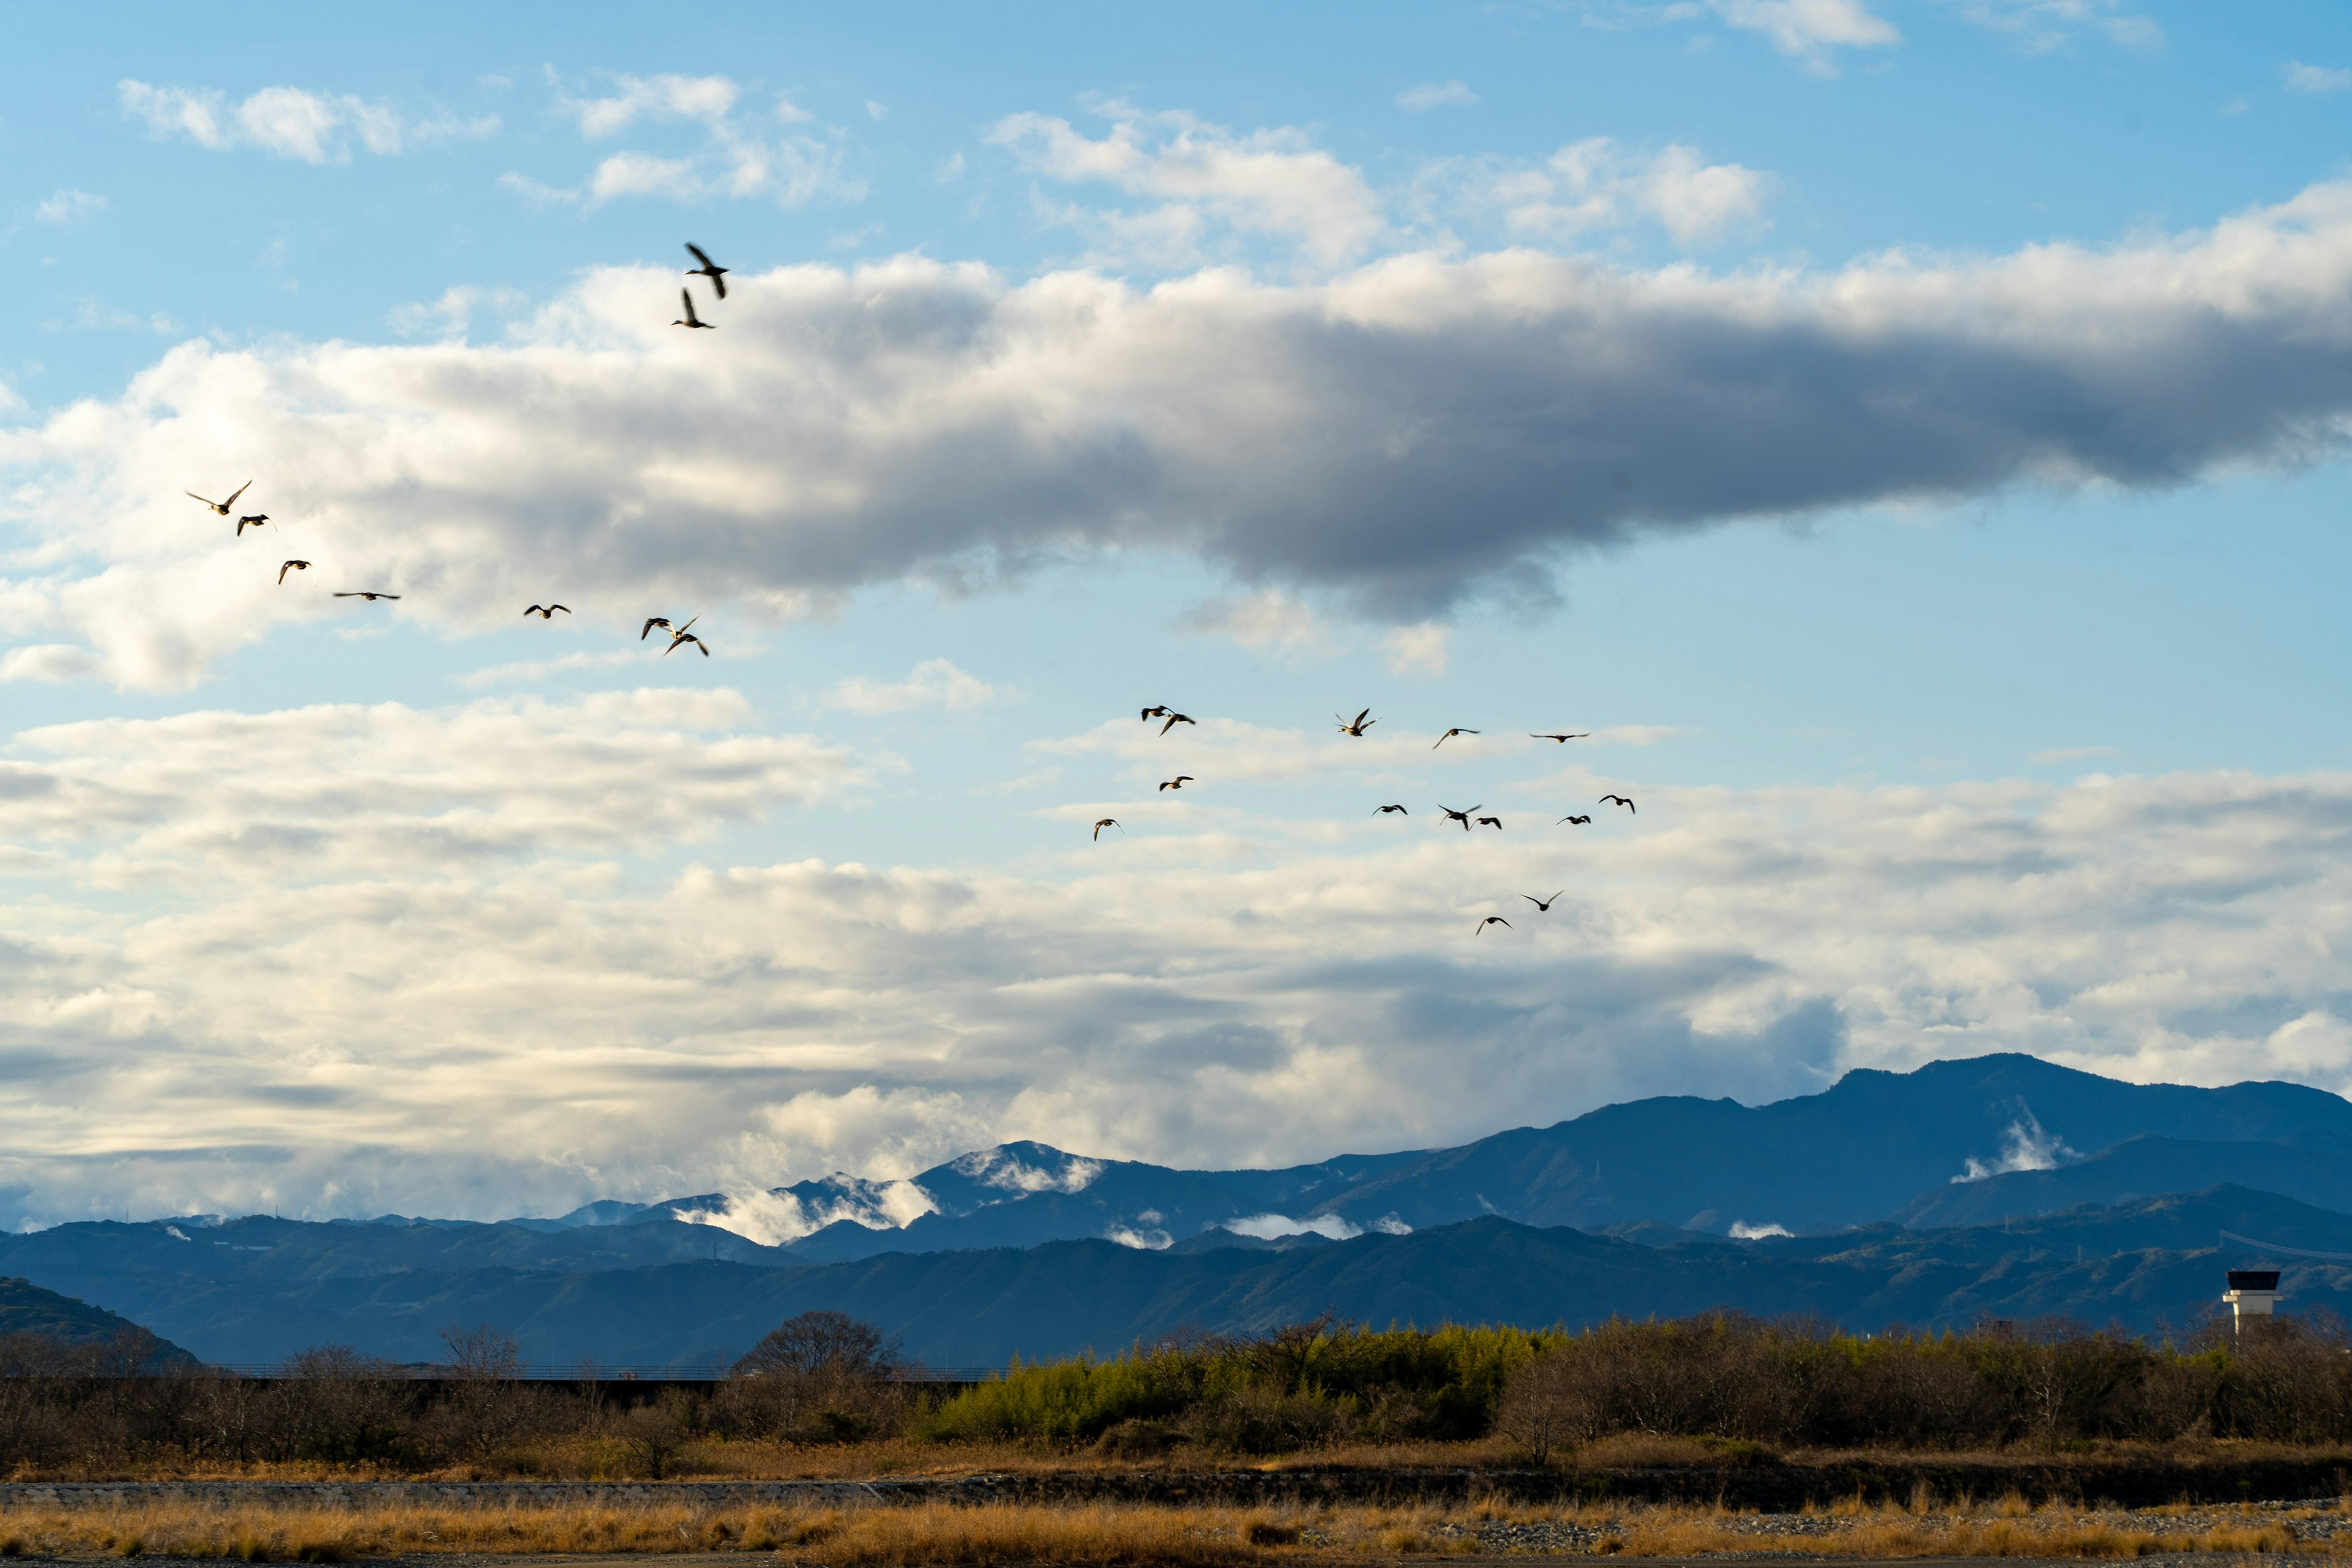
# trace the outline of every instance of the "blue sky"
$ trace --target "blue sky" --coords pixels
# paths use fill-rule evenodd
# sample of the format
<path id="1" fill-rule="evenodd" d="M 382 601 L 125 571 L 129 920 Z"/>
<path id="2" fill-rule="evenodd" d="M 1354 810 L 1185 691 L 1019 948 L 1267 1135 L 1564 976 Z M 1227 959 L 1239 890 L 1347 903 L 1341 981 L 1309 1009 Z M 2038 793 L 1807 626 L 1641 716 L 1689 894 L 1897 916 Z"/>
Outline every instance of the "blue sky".
<path id="1" fill-rule="evenodd" d="M 108 24 L 25 7 L 5 73 L 0 369 L 10 805 L 0 921 L 19 979 L 0 1088 L 36 1135 L 0 1175 L 17 1224 L 138 1207 L 494 1213 L 917 1165 L 999 1138 L 1181 1163 L 1280 1162 L 1458 1139 L 1643 1092 L 1801 1092 L 1844 1068 L 2016 1047 L 2125 1076 L 2352 1082 L 2340 927 L 2347 772 L 2341 429 L 2352 405 L 2351 18 L 2320 5 L 2221 9 L 2066 0 L 1601 0 L 1541 6 L 707 8 L 656 22 L 618 7 L 110 9 Z M 735 269 L 709 335 L 667 329 L 689 237 Z M 1573 916 L 1462 951 L 1477 918 L 1566 884 Z M 268 528 L 241 539 L 190 500 L 252 478 Z M 644 615 L 699 615 L 715 658 L 632 640 Z M 1436 802 L 1501 812 L 1504 833 L 1454 843 Z M 1132 716 L 1165 700 L 1204 721 L 1162 742 Z M 1377 746 L 1332 736 L 1326 714 L 1371 704 Z M 1559 828 L 1610 789 L 1643 812 Z M 400 590 L 398 606 L 327 599 L 343 585 Z M 581 612 L 546 626 L 517 612 L 552 595 Z"/>

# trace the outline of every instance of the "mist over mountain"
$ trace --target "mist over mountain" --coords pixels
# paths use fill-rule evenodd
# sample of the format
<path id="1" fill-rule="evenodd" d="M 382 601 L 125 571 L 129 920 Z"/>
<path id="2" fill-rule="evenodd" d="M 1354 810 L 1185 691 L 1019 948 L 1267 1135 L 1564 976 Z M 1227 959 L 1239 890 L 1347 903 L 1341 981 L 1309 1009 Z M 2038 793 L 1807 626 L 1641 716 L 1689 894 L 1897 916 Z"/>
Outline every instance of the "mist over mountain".
<path id="1" fill-rule="evenodd" d="M 1117 1347 L 1182 1328 L 1246 1333 L 1331 1309 L 1355 1318 L 1577 1323 L 1727 1307 L 1755 1312 L 1811 1311 L 1862 1329 L 2060 1314 L 2146 1330 L 2211 1312 L 2224 1267 L 2284 1266 L 2297 1309 L 2352 1303 L 2352 1102 L 2278 1082 L 2208 1089 L 2125 1084 L 2009 1054 L 1894 1073 L 1858 1070 L 1822 1093 L 1759 1106 L 1673 1096 L 1610 1107 L 1552 1127 L 1503 1132 L 1456 1149 L 1342 1157 L 1279 1170 L 1191 1171 L 1082 1156 L 1026 1141 L 974 1152 L 901 1181 L 841 1175 L 747 1194 L 592 1203 L 562 1216 L 485 1224 L 396 1216 L 319 1223 L 263 1217 L 68 1225 L 0 1239 L 0 1268 L 134 1320 L 216 1362 L 273 1362 L 310 1344 L 340 1340 L 398 1360 L 430 1360 L 442 1327 L 492 1322 L 516 1331 L 534 1362 L 674 1364 L 730 1358 L 793 1311 L 837 1306 L 905 1335 L 912 1353 L 951 1365 Z"/>

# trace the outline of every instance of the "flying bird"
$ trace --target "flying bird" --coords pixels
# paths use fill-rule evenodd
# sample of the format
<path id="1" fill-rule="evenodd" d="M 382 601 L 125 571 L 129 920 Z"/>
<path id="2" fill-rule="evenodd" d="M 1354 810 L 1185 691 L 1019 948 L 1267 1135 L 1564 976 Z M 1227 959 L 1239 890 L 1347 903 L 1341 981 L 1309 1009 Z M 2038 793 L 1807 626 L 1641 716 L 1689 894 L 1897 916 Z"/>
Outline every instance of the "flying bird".
<path id="1" fill-rule="evenodd" d="M 697 315 L 688 291 L 682 289 L 681 295 L 685 315 L 682 319 L 674 320 L 671 324 L 691 329 L 716 330 L 711 323 L 704 322 Z"/>
<path id="2" fill-rule="evenodd" d="M 1160 733 L 1163 737 L 1178 723 L 1194 725 L 1196 721 L 1190 717 L 1178 712 L 1169 711 Z"/>
<path id="3" fill-rule="evenodd" d="M 1616 804 L 1623 806 L 1630 812 L 1638 814 L 1633 799 L 1616 795 L 1606 795 L 1600 799 L 1601 804 Z"/>
<path id="4" fill-rule="evenodd" d="M 1180 790 L 1184 784 L 1190 782 L 1198 782 L 1191 775 L 1178 775 L 1175 779 L 1160 783 L 1158 787 L 1160 791 Z"/>
<path id="5" fill-rule="evenodd" d="M 1490 916 L 1485 918 L 1474 931 L 1474 934 L 1483 934 L 1484 930 L 1490 925 L 1500 925 L 1510 930 L 1510 922 L 1499 916 Z"/>
<path id="6" fill-rule="evenodd" d="M 311 563 L 306 560 L 289 560 L 282 563 L 278 582 L 281 586 L 289 570 L 308 570 Z"/>
<path id="7" fill-rule="evenodd" d="M 226 518 L 231 515 L 231 510 L 245 489 L 249 488 L 252 481 L 248 480 L 229 496 L 225 501 L 215 502 L 192 491 L 183 492 L 194 499 L 197 499 L 216 514 Z"/>
<path id="8" fill-rule="evenodd" d="M 559 611 L 568 614 L 572 613 L 568 607 L 559 604 L 551 603 L 544 606 L 535 604 L 528 607 L 523 613 L 526 617 L 537 613 L 543 620 L 551 621 L 552 613 Z"/>
<path id="9" fill-rule="evenodd" d="M 701 265 L 696 268 L 686 269 L 688 276 L 699 275 L 708 277 L 712 282 L 718 298 L 724 300 L 728 291 L 723 278 L 730 269 L 716 265 L 699 247 L 688 241 L 685 247 Z"/>
<path id="10" fill-rule="evenodd" d="M 357 596 L 371 602 L 380 599 L 397 600 L 402 595 L 381 591 L 338 591 L 332 596 L 342 597 Z"/>
<path id="11" fill-rule="evenodd" d="M 1591 732 L 1565 732 L 1538 733 L 1530 732 L 1530 738 L 1546 739 L 1563 743 L 1570 740 L 1580 738 L 1590 738 Z"/>
<path id="12" fill-rule="evenodd" d="M 708 647 L 702 640 L 691 634 L 689 628 L 698 618 L 698 615 L 670 632 L 671 642 L 664 650 L 663 657 L 675 650 L 677 647 L 689 643 L 694 644 L 705 658 L 709 656 Z"/>
<path id="13" fill-rule="evenodd" d="M 1369 708 L 1360 712 L 1352 721 L 1336 714 L 1339 724 L 1339 732 L 1360 738 L 1370 725 L 1381 721 L 1368 718 Z"/>
<path id="14" fill-rule="evenodd" d="M 1498 831 L 1502 830 L 1502 825 L 1498 816 L 1488 816 L 1476 817 L 1476 821 L 1479 825 L 1494 826 Z"/>
<path id="15" fill-rule="evenodd" d="M 1539 911 L 1547 913 L 1555 900 L 1563 894 L 1564 890 L 1557 892 L 1549 899 L 1539 900 L 1531 895 L 1520 895 L 1536 905 Z"/>
<path id="16" fill-rule="evenodd" d="M 1154 705 L 1140 710 L 1140 718 L 1142 721 L 1148 721 L 1154 718 L 1167 717 L 1172 710 L 1165 705 Z"/>
<path id="17" fill-rule="evenodd" d="M 658 626 L 667 630 L 671 629 L 672 624 L 667 617 L 647 617 L 641 631 L 641 642 L 645 640 L 652 628 Z"/>
<path id="18" fill-rule="evenodd" d="M 1409 815 L 1408 809 L 1401 805 L 1387 805 L 1376 809 L 1375 815 L 1392 813 Z"/>
<path id="19" fill-rule="evenodd" d="M 1471 830 L 1470 814 L 1481 808 L 1477 805 L 1459 811 L 1443 806 L 1441 802 L 1439 808 L 1444 815 L 1447 819 L 1459 821 L 1466 832 Z"/>
<path id="20" fill-rule="evenodd" d="M 268 514 L 252 514 L 236 518 L 236 536 L 241 538 L 242 533 L 247 526 L 259 526 L 267 524 L 270 520 Z"/>
<path id="21" fill-rule="evenodd" d="M 1456 727 L 1448 729 L 1433 744 L 1433 749 L 1442 745 L 1444 740 L 1460 735 L 1475 735 L 1481 732 Z"/>
<path id="22" fill-rule="evenodd" d="M 1573 815 L 1561 818 L 1556 825 L 1570 824 L 1582 825 L 1590 825 L 1592 820 L 1590 815 Z"/>
<path id="23" fill-rule="evenodd" d="M 1098 842 L 1100 833 L 1105 827 L 1118 826 L 1123 834 L 1124 828 L 1116 819 L 1108 817 L 1097 820 L 1093 826 L 1093 838 Z"/>

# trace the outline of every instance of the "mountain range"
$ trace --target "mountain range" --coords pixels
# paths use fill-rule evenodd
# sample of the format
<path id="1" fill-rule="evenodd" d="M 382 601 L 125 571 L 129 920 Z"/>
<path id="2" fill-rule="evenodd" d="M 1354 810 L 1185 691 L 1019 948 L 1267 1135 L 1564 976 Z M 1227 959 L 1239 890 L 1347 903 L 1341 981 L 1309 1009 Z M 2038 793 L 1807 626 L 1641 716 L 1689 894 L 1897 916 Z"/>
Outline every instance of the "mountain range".
<path id="1" fill-rule="evenodd" d="M 1549 1128 L 1512 1130 L 1455 1149 L 1348 1156 L 1279 1170 L 1188 1171 L 1008 1142 L 895 1182 L 841 1175 L 756 1192 L 591 1204 L 562 1216 L 482 1223 L 405 1217 L 304 1223 L 258 1216 L 78 1224 L 0 1239 L 0 1268 L 104 1306 L 218 1362 L 268 1362 L 330 1340 L 403 1360 L 430 1359 L 442 1326 L 498 1322 L 518 1332 L 531 1361 L 669 1364 L 730 1355 L 793 1311 L 835 1305 L 872 1318 L 930 1362 L 961 1365 L 1119 1345 L 1183 1327 L 1244 1332 L 1331 1309 L 1354 1318 L 1571 1322 L 1722 1307 L 1818 1312 L 1861 1328 L 2061 1313 L 2144 1329 L 2210 1311 L 2221 1268 L 2263 1260 L 2268 1243 L 2305 1306 L 2341 1301 L 2352 1276 L 2352 1101 L 2300 1085 L 2253 1082 L 2216 1089 L 2126 1084 L 2011 1054 L 1893 1072 L 1853 1071 L 1823 1092 L 1761 1106 L 1675 1096 L 1612 1106 Z"/>

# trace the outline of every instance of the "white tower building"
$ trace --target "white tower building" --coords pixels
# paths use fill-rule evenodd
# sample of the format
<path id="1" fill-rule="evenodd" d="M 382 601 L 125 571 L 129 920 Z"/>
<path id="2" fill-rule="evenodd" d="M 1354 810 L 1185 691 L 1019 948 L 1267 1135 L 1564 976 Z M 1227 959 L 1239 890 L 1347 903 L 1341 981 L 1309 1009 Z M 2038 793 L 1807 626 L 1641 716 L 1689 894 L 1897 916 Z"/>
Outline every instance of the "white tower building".
<path id="1" fill-rule="evenodd" d="M 2273 1270 L 2231 1270 L 2227 1273 L 2228 1289 L 2222 1300 L 2233 1309 L 2233 1331 L 2242 1331 L 2246 1319 L 2250 1317 L 2270 1318 L 2282 1294 L 2277 1288 L 2281 1273 Z"/>

